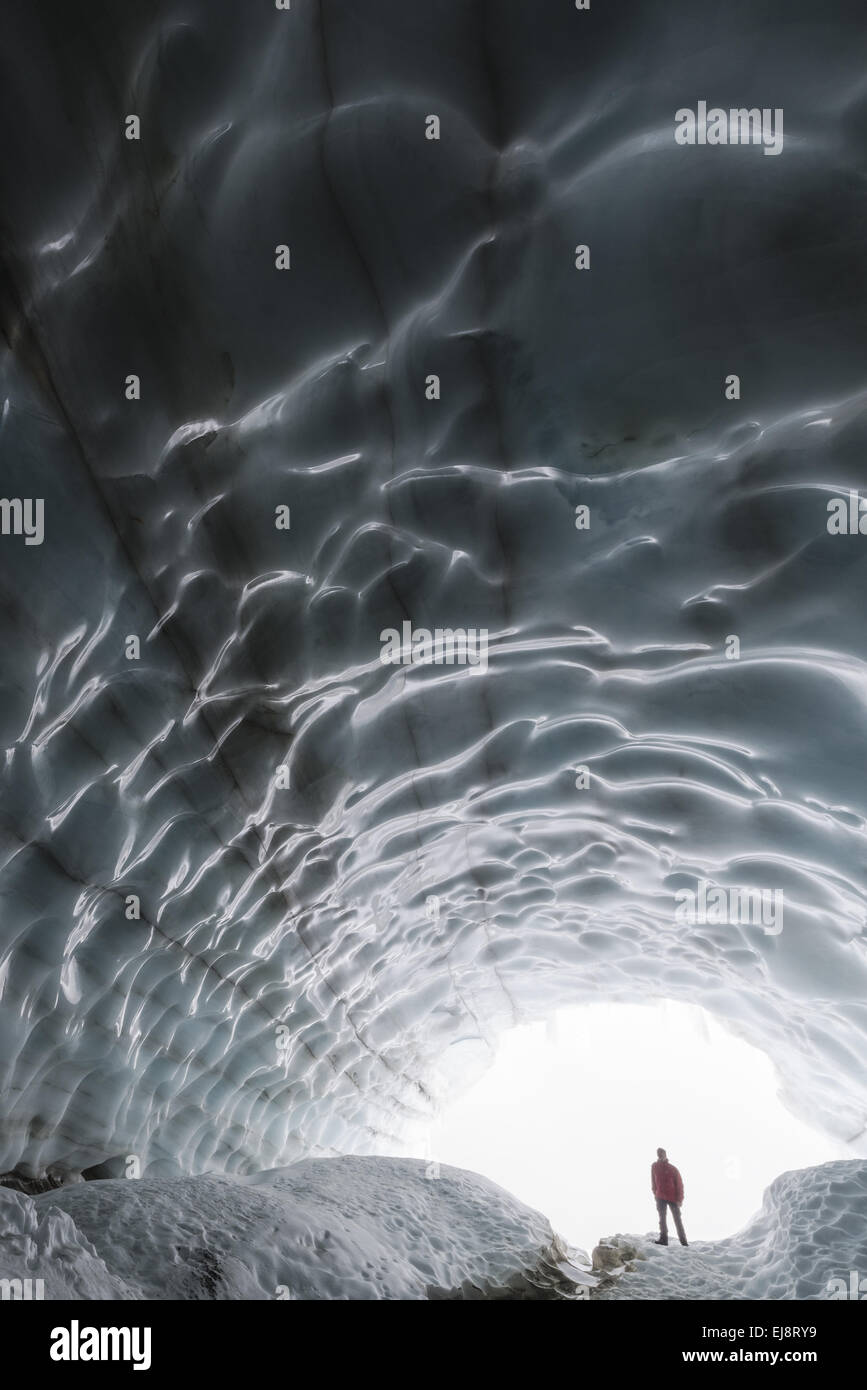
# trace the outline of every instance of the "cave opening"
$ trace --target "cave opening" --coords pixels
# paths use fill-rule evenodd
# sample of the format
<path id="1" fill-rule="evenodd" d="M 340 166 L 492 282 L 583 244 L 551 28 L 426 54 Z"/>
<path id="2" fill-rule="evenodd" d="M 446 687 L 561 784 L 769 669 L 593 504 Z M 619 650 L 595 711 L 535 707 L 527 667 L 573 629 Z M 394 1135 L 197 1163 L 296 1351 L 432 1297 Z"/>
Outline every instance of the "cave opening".
<path id="1" fill-rule="evenodd" d="M 416 1151 L 422 1157 L 482 1173 L 546 1215 L 558 1233 L 587 1251 L 609 1234 L 653 1232 L 656 1220 L 648 1170 L 660 1145 L 682 1172 L 685 1186 L 683 1217 L 690 1240 L 717 1240 L 738 1232 L 761 1206 L 764 1189 L 782 1172 L 854 1156 L 845 1143 L 811 1127 L 782 1104 L 780 1079 L 768 1055 L 738 1037 L 702 1007 L 664 999 L 649 1004 L 599 1003 L 560 1009 L 547 1020 L 518 1026 L 500 1036 L 492 1063 L 463 1089 L 455 1082 Z"/>

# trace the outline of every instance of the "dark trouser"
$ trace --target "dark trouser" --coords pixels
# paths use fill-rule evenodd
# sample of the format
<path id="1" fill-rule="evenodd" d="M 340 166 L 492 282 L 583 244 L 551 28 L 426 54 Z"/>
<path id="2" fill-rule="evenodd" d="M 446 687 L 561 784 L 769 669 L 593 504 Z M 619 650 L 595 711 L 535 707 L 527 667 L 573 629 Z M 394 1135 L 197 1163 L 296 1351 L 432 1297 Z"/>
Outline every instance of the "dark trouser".
<path id="1" fill-rule="evenodd" d="M 681 1217 L 680 1204 L 662 1199 L 656 1199 L 656 1204 L 659 1217 L 660 1239 L 662 1243 L 668 1244 L 667 1215 L 666 1209 L 670 1207 L 678 1236 L 682 1245 L 688 1244 Z"/>

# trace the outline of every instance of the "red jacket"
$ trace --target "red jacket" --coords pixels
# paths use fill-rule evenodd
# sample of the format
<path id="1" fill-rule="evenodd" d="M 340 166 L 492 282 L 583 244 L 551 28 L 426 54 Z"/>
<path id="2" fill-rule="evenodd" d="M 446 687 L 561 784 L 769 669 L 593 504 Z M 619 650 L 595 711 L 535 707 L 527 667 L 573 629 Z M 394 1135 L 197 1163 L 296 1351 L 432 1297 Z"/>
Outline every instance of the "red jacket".
<path id="1" fill-rule="evenodd" d="M 682 1203 L 684 1194 L 682 1178 L 677 1168 L 667 1160 L 658 1160 L 652 1164 L 651 1173 L 652 1192 L 655 1198 L 677 1203 Z"/>

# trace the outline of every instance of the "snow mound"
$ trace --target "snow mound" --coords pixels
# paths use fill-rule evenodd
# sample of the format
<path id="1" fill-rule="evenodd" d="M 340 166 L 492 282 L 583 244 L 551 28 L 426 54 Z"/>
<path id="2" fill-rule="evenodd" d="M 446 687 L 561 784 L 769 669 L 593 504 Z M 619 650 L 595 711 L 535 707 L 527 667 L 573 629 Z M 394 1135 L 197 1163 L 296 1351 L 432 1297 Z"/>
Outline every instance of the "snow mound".
<path id="1" fill-rule="evenodd" d="M 644 1257 L 628 1267 L 622 1277 L 590 1295 L 600 1299 L 696 1300 L 818 1300 L 851 1297 L 850 1290 L 864 1278 L 863 1295 L 867 1295 L 867 1162 L 855 1161 L 831 1163 L 781 1174 L 766 1190 L 761 1211 L 738 1234 L 717 1242 L 694 1242 L 684 1249 L 675 1242 L 664 1248 L 654 1245 L 652 1237 L 613 1237 L 609 1245 L 630 1241 Z"/>
<path id="2" fill-rule="evenodd" d="M 82 1182 L 35 1196 L 0 1187 L 0 1278 L 44 1281 L 45 1299 L 244 1300 L 480 1300 L 484 1299 L 803 1300 L 849 1297 L 862 1277 L 867 1294 L 867 1162 L 840 1162 L 783 1174 L 766 1191 L 762 1209 L 742 1232 L 725 1240 L 659 1248 L 647 1236 L 615 1236 L 596 1247 L 593 1273 L 586 1255 L 567 1246 L 542 1215 L 478 1174 L 410 1159 L 352 1156 L 310 1160 L 244 1178 L 216 1176 Z"/>
<path id="3" fill-rule="evenodd" d="M 245 1178 L 208 1175 L 194 1178 L 93 1181 L 32 1196 L 0 1188 L 0 1227 L 4 1240 L 4 1277 L 44 1279 L 46 1299 L 135 1299 L 178 1300 L 294 1299 L 309 1300 L 558 1298 L 574 1296 L 575 1286 L 594 1284 L 581 1253 L 567 1250 L 543 1217 L 482 1176 L 445 1166 L 433 1170 L 420 1160 L 362 1157 L 311 1160 Z M 585 1267 L 569 1265 L 569 1253 Z"/>

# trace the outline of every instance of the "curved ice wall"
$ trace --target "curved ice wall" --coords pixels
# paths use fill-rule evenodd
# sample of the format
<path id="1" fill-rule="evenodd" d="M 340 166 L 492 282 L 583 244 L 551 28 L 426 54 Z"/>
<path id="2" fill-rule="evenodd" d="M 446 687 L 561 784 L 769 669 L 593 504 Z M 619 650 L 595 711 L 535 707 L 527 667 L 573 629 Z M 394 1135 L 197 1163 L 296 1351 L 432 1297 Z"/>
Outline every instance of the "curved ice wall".
<path id="1" fill-rule="evenodd" d="M 828 500 L 865 486 L 865 82 L 856 5 L 785 0 L 617 3 L 298 0 L 290 8 L 201 0 L 22 4 L 9 7 L 2 61 L 2 464 L 8 534 L 0 536 L 2 652 L 2 1168 L 40 1175 L 133 1154 L 150 1171 L 263 1168 L 305 1153 L 395 1150 L 408 1123 L 426 1114 L 437 1079 L 478 1065 L 498 1028 L 569 1002 L 673 997 L 702 1003 L 775 1058 L 792 1107 L 867 1151 L 865 894 L 865 537 L 828 533 Z M 702 102 L 784 111 L 784 147 L 677 144 L 674 113 Z M 487 666 L 383 665 L 381 633 L 410 627 L 488 630 Z M 764 894 L 765 920 L 743 908 L 702 922 L 701 902 L 716 891 Z M 44 540 L 15 535 L 15 500 L 44 499 Z"/>

